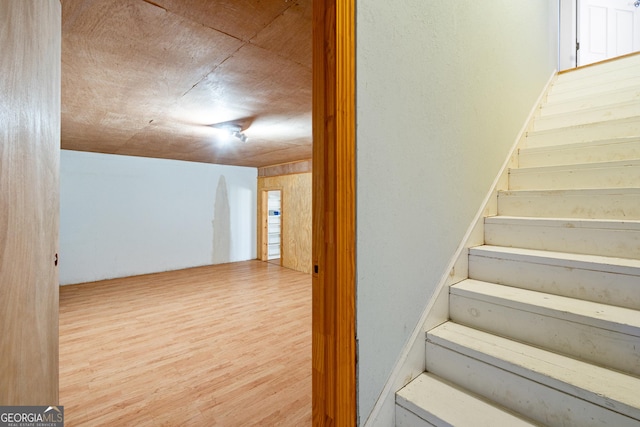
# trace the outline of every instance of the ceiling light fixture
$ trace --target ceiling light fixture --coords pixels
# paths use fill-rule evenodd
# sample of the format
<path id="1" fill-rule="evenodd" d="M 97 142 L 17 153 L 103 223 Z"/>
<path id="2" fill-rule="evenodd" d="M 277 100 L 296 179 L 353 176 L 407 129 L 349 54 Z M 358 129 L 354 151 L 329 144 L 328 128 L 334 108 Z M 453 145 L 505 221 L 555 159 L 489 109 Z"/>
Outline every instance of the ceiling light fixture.
<path id="1" fill-rule="evenodd" d="M 244 134 L 242 125 L 235 122 L 226 122 L 211 125 L 210 126 L 224 131 L 230 136 L 232 136 L 240 140 L 241 142 L 246 143 L 248 142 L 248 137 Z"/>
<path id="2" fill-rule="evenodd" d="M 242 131 L 238 130 L 233 130 L 235 131 L 231 131 L 230 135 L 231 135 L 239 139 L 241 142 L 246 143 L 248 142 L 248 138 Z"/>

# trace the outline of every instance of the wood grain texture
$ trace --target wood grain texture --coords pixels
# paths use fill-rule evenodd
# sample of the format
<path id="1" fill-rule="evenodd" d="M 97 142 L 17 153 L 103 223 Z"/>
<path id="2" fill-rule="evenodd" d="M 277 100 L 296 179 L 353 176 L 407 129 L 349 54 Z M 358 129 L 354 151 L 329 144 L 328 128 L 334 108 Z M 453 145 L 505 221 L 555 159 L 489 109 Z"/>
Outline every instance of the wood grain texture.
<path id="1" fill-rule="evenodd" d="M 60 105 L 60 22 L 61 8 L 59 0 L 0 1 L 0 124 L 0 299 L 2 306 L 0 313 L 0 405 L 51 405 L 58 403 L 58 271 L 54 263 L 58 246 Z"/>
<path id="2" fill-rule="evenodd" d="M 640 56 L 640 52 L 634 52 L 616 57 L 611 58 L 593 63 L 563 70 L 558 71 L 558 75 L 568 73 L 585 68 L 589 68 L 594 67 L 600 65 L 604 63 L 613 62 L 622 58 L 634 56 Z"/>
<path id="3" fill-rule="evenodd" d="M 312 160 L 306 160 L 304 161 L 287 163 L 258 168 L 258 177 L 265 177 L 283 175 L 299 173 L 312 173 Z"/>
<path id="4" fill-rule="evenodd" d="M 281 190 L 282 204 L 282 232 L 281 236 L 282 244 L 282 251 L 281 256 L 282 266 L 310 274 L 312 270 L 311 254 L 312 248 L 312 178 L 311 173 L 299 173 L 295 174 L 266 177 L 258 177 L 258 204 L 259 209 L 258 216 L 258 253 L 264 253 L 266 241 L 265 228 L 267 219 L 265 206 L 266 190 Z"/>
<path id="5" fill-rule="evenodd" d="M 311 423 L 311 276 L 269 263 L 254 260 L 63 287 L 60 288 L 60 403 L 65 406 L 66 426 L 276 426 L 303 426 Z"/>
<path id="6" fill-rule="evenodd" d="M 313 138 L 314 142 L 313 169 L 313 264 L 318 266 L 318 272 L 313 274 L 313 425 L 328 426 L 344 426 L 357 425 L 356 394 L 355 281 L 355 27 L 354 0 L 343 1 L 314 2 L 313 27 L 314 56 L 313 69 Z"/>
<path id="7" fill-rule="evenodd" d="M 62 145 L 63 149 L 257 167 L 311 158 L 311 0 L 122 0 L 63 0 L 62 79 Z M 209 125 L 234 120 L 250 119 L 251 125 L 245 130 L 250 143 L 244 143 Z"/>

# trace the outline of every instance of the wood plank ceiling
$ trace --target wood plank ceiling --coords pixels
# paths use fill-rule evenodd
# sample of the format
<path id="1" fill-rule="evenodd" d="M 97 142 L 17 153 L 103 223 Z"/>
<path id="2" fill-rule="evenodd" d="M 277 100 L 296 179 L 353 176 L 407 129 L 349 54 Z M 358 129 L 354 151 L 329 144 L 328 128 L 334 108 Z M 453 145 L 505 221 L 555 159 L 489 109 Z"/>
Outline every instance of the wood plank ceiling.
<path id="1" fill-rule="evenodd" d="M 312 61 L 311 34 L 311 0 L 62 0 L 62 120 L 61 145 L 63 149 L 256 167 L 312 158 L 311 117 Z M 210 125 L 236 120 L 244 127 L 248 142 L 243 142 Z"/>

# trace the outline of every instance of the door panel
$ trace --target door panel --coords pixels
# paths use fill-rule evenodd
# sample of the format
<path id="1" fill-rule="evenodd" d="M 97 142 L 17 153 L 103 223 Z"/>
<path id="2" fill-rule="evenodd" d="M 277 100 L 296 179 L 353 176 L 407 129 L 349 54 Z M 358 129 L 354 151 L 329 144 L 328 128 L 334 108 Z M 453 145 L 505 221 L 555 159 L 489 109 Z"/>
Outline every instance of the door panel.
<path id="1" fill-rule="evenodd" d="M 58 256 L 60 119 L 61 3 L 56 0 L 20 0 L 16 1 L 0 1 L 0 105 L 0 222 L 0 325 L 0 405 L 58 405 Z"/>
<path id="2" fill-rule="evenodd" d="M 580 48 L 578 52 L 578 65 L 585 65 L 634 52 L 640 50 L 640 8 L 636 7 L 633 0 L 579 0 L 579 36 Z"/>

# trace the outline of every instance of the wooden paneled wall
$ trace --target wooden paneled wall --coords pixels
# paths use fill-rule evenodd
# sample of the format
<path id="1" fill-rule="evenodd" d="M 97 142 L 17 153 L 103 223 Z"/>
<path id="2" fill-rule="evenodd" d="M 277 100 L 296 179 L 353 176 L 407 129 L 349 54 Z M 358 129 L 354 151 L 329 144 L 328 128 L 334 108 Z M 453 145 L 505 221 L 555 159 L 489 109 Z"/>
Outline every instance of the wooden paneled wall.
<path id="1" fill-rule="evenodd" d="M 13 0 L 0 2 L 0 134 L 0 305 L 0 405 L 58 405 L 58 279 L 57 264 L 59 193 L 58 189 L 60 129 L 61 5 L 59 0 Z"/>
<path id="2" fill-rule="evenodd" d="M 286 175 L 260 176 L 260 174 L 270 174 L 260 168 L 258 179 L 258 240 L 258 252 L 260 259 L 266 242 L 264 236 L 267 223 L 265 211 L 266 190 L 281 190 L 282 223 L 281 228 L 282 250 L 281 254 L 282 266 L 306 273 L 311 273 L 312 269 L 311 253 L 312 249 L 312 178 L 310 172 L 292 173 Z M 287 170 L 297 170 L 303 167 L 292 164 Z"/>
<path id="3" fill-rule="evenodd" d="M 264 167 L 258 168 L 258 177 L 266 177 L 291 174 L 298 173 L 312 172 L 312 160 L 305 160 L 307 161 L 302 161 L 287 163 Z"/>

